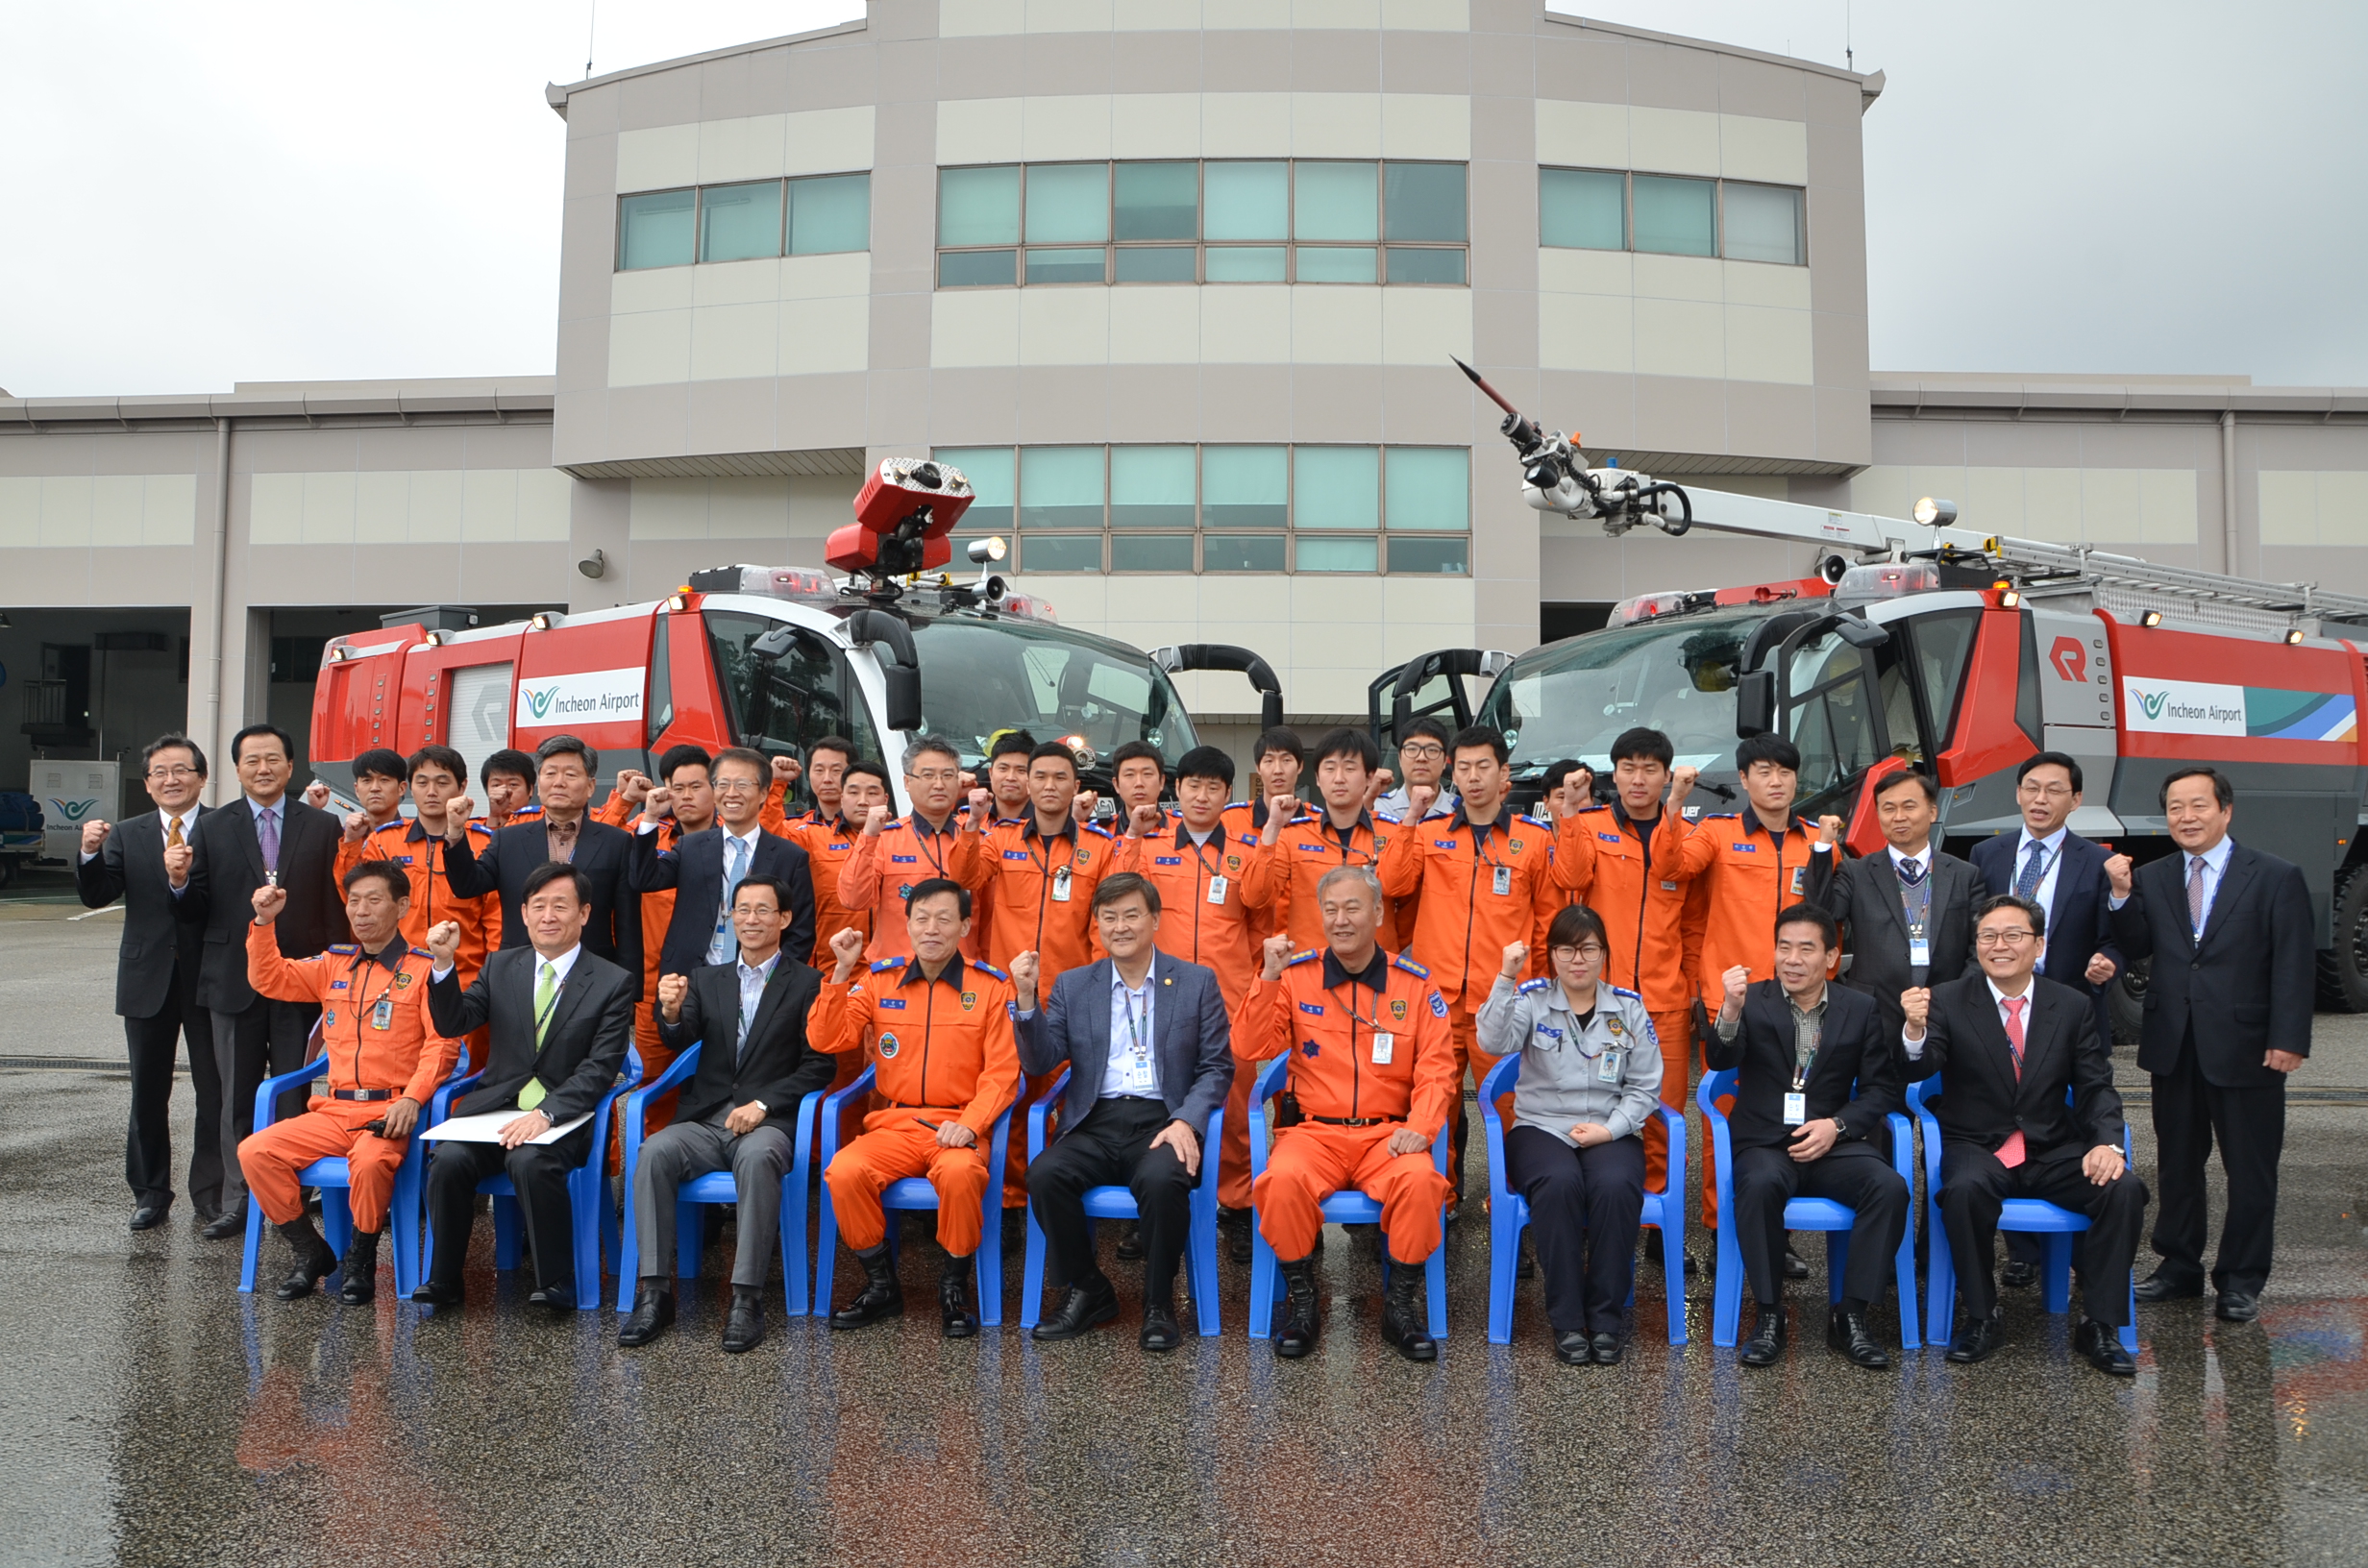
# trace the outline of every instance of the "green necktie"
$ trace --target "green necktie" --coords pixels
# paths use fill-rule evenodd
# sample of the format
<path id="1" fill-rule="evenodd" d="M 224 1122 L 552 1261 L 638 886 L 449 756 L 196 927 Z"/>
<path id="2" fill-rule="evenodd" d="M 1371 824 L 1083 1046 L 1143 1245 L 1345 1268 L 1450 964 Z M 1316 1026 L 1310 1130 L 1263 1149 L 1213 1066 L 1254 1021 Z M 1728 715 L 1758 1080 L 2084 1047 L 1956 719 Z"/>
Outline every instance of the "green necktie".
<path id="1" fill-rule="evenodd" d="M 557 986 L 555 967 L 546 960 L 541 966 L 533 1002 L 536 1021 L 535 1037 L 538 1053 L 542 1045 L 555 1006 Z M 533 1111 L 547 1095 L 547 1089 L 538 1077 L 531 1077 L 519 1092 L 518 1105 L 522 1111 Z"/>

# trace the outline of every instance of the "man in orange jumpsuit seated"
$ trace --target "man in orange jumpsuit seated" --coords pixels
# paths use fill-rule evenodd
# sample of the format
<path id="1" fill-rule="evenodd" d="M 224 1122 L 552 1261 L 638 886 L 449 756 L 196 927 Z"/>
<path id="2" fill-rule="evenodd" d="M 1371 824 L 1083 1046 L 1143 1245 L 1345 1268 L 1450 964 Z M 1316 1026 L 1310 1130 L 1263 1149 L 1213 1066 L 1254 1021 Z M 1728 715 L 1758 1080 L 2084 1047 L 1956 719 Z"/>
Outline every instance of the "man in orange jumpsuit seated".
<path id="1" fill-rule="evenodd" d="M 336 944 L 318 957 L 290 961 L 280 953 L 272 927 L 288 895 L 273 884 L 256 889 L 247 939 L 248 982 L 259 996 L 322 1005 L 320 1043 L 330 1066 L 304 1113 L 260 1129 L 240 1141 L 236 1151 L 250 1191 L 296 1253 L 296 1266 L 274 1293 L 284 1302 L 307 1296 L 333 1271 L 343 1270 L 339 1300 L 364 1306 L 374 1299 L 378 1243 L 387 1217 L 394 1178 L 424 1106 L 458 1060 L 459 1042 L 437 1034 L 427 1015 L 431 955 L 404 943 L 400 924 L 410 904 L 404 868 L 383 860 L 356 865 L 341 878 L 354 944 Z M 308 1214 L 298 1175 L 316 1160 L 337 1157 L 348 1161 L 353 1236 L 341 1262 Z"/>
<path id="2" fill-rule="evenodd" d="M 914 810 L 904 818 L 894 817 L 892 801 L 874 805 L 840 870 L 837 897 L 843 909 L 870 914 L 869 954 L 874 960 L 909 955 L 905 907 L 911 890 L 925 880 L 944 878 L 957 882 L 975 896 L 991 879 L 983 832 L 992 823 L 986 791 L 972 791 L 973 809 L 967 826 L 955 812 L 962 780 L 961 758 L 951 742 L 925 735 L 908 745 L 903 761 L 905 786 Z M 981 951 L 974 938 L 964 950 L 974 957 Z"/>
<path id="3" fill-rule="evenodd" d="M 1281 1125 L 1252 1194 L 1261 1233 L 1280 1262 L 1289 1298 L 1273 1340 L 1279 1356 L 1299 1358 L 1313 1349 L 1320 1330 L 1313 1254 L 1322 1232 L 1321 1203 L 1350 1186 L 1378 1202 L 1392 1268 L 1382 1320 L 1384 1336 L 1408 1360 L 1427 1362 L 1438 1355 L 1422 1299 L 1423 1264 L 1443 1240 L 1443 1209 L 1451 1191 L 1430 1150 L 1452 1111 L 1459 1073 L 1444 1003 L 1420 965 L 1384 953 L 1376 942 L 1383 893 L 1369 869 L 1343 867 L 1326 873 L 1317 892 L 1328 946 L 1293 955 L 1286 936 L 1268 939 L 1263 968 L 1232 1025 L 1235 1055 L 1250 1066 L 1290 1050 L 1288 1092 L 1268 1103 Z"/>
<path id="4" fill-rule="evenodd" d="M 883 960 L 859 972 L 865 947 L 859 931 L 844 929 L 833 938 L 834 967 L 809 1019 L 809 1041 L 829 1054 L 869 1050 L 877 1071 L 875 1109 L 865 1118 L 865 1132 L 841 1148 L 824 1174 L 842 1236 L 866 1275 L 864 1287 L 829 1319 L 833 1329 L 855 1329 L 902 1311 L 902 1298 L 888 1241 L 881 1194 L 896 1180 L 924 1175 L 938 1193 L 937 1237 L 946 1254 L 939 1289 L 944 1335 L 950 1338 L 975 1335 L 979 1318 L 971 1292 L 972 1264 L 982 1232 L 982 1205 L 990 1187 L 986 1149 L 996 1121 L 1016 1098 L 1021 1076 L 1014 1028 L 1015 990 L 1003 971 L 961 959 L 960 944 L 971 929 L 971 892 L 950 879 L 931 877 L 911 888 L 905 920 L 912 956 Z"/>

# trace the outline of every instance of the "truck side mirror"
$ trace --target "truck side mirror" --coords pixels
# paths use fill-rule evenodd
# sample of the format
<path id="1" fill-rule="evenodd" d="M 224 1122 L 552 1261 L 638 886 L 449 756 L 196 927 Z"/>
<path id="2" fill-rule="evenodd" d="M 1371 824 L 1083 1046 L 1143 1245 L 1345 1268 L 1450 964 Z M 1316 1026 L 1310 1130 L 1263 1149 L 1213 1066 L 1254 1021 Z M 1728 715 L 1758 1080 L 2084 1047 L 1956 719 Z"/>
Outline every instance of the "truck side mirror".
<path id="1" fill-rule="evenodd" d="M 882 672 L 885 690 L 885 723 L 889 729 L 916 733 L 923 727 L 921 672 L 910 664 L 884 665 Z"/>
<path id="2" fill-rule="evenodd" d="M 1773 731 L 1776 726 L 1776 695 L 1774 671 L 1762 670 L 1744 674 L 1738 679 L 1736 688 L 1737 699 L 1736 732 L 1739 738 L 1746 738 Z"/>

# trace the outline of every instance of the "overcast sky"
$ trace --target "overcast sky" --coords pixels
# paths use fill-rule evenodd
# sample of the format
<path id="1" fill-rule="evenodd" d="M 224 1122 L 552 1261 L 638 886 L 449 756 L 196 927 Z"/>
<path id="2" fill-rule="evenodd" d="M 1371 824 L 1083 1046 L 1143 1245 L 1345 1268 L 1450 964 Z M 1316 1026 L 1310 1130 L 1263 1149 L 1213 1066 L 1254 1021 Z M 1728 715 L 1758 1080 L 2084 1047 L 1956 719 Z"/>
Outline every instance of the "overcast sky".
<path id="1" fill-rule="evenodd" d="M 545 82 L 581 77 L 587 44 L 585 0 L 475 0 L 469 4 L 63 5 L 0 0 L 0 387 L 23 396 L 226 390 L 233 381 L 549 373 L 553 350 L 564 127 L 541 98 Z M 1935 5 L 1926 0 L 1846 0 L 1858 68 L 1887 72 L 1887 92 L 1865 118 L 1873 363 L 1882 370 L 2249 374 L 2261 383 L 2368 385 L 2367 95 L 2368 7 L 2354 0 L 2257 0 L 2242 9 L 2169 0 Z M 602 0 L 592 60 L 599 72 L 860 15 L 860 0 Z M 1841 63 L 1845 0 L 1572 0 L 1587 15 Z"/>

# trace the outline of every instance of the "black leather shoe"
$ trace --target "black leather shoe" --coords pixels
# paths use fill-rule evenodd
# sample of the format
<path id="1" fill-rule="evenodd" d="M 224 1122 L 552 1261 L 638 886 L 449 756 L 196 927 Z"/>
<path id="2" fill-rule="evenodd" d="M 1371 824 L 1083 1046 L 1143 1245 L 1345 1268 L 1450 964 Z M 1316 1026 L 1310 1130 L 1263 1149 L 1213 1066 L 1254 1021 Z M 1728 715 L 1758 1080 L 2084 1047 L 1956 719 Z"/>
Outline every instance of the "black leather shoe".
<path id="1" fill-rule="evenodd" d="M 1844 1357 L 1859 1367 L 1874 1370 L 1887 1369 L 1890 1363 L 1887 1354 L 1868 1331 L 1864 1313 L 1837 1306 L 1830 1309 L 1827 1334 L 1829 1349 Z"/>
<path id="2" fill-rule="evenodd" d="M 1140 1221 L 1130 1222 L 1117 1244 L 1116 1255 L 1118 1260 L 1127 1262 L 1139 1262 L 1147 1255 Z"/>
<path id="3" fill-rule="evenodd" d="M 1739 1364 L 1751 1366 L 1772 1365 L 1781 1356 L 1787 1339 L 1787 1309 L 1781 1304 L 1760 1305 L 1753 1334 L 1739 1349 Z"/>
<path id="4" fill-rule="evenodd" d="M 1284 1321 L 1274 1332 L 1273 1340 L 1276 1356 L 1288 1359 L 1303 1358 L 1317 1343 L 1320 1331 L 1312 1257 L 1280 1265 L 1286 1291 Z"/>
<path id="5" fill-rule="evenodd" d="M 1984 1317 L 1968 1321 L 1953 1337 L 1945 1354 L 1948 1361 L 1961 1364 L 1973 1364 L 1988 1359 L 2003 1344 L 2003 1336 L 1996 1317 Z"/>
<path id="6" fill-rule="evenodd" d="M 573 1287 L 569 1285 L 543 1287 L 530 1291 L 527 1297 L 528 1304 L 544 1309 L 555 1314 L 564 1314 L 576 1310 Z"/>
<path id="7" fill-rule="evenodd" d="M 942 1336 L 948 1338 L 964 1338 L 975 1336 L 979 1331 L 979 1319 L 972 1300 L 970 1274 L 972 1265 L 971 1258 L 965 1257 L 960 1259 L 950 1258 L 940 1283 L 940 1300 L 942 1319 Z"/>
<path id="8" fill-rule="evenodd" d="M 1394 1268 L 1386 1293 L 1381 1326 L 1384 1338 L 1410 1361 L 1426 1362 L 1437 1360 L 1438 1348 L 1428 1330 L 1426 1305 L 1422 1292 L 1426 1282 L 1424 1270 L 1415 1264 L 1399 1264 Z"/>
<path id="9" fill-rule="evenodd" d="M 1617 1332 L 1606 1332 L 1592 1335 L 1591 1339 L 1595 1363 L 1603 1365 L 1616 1365 L 1621 1360 L 1624 1351 L 1624 1340 Z"/>
<path id="10" fill-rule="evenodd" d="M 339 1262 L 340 1284 L 338 1299 L 347 1306 L 364 1306 L 374 1302 L 380 1233 L 358 1231 L 351 1236 L 346 1253 Z"/>
<path id="11" fill-rule="evenodd" d="M 134 1233 L 142 1232 L 157 1227 L 164 1222 L 169 1213 L 169 1203 L 143 1203 L 136 1206 L 129 1220 L 129 1230 Z"/>
<path id="12" fill-rule="evenodd" d="M 2084 1319 L 2075 1332 L 2074 1348 L 2101 1372 L 2117 1377 L 2134 1377 L 2137 1370 L 2136 1359 L 2120 1344 L 2117 1330 L 2094 1320 Z"/>
<path id="13" fill-rule="evenodd" d="M 2141 1303 L 2157 1303 L 2171 1300 L 2200 1298 L 2205 1291 L 2201 1280 L 2189 1280 L 2158 1268 L 2134 1286 L 2134 1299 Z"/>
<path id="14" fill-rule="evenodd" d="M 742 1354 L 753 1349 L 764 1339 L 765 1331 L 761 1298 L 755 1291 L 734 1287 L 721 1342 L 721 1349 L 728 1354 Z"/>
<path id="15" fill-rule="evenodd" d="M 2215 1308 L 2217 1318 L 2232 1322 L 2255 1322 L 2259 1314 L 2257 1298 L 2255 1294 L 2235 1289 L 2224 1289 L 2218 1292 Z"/>
<path id="16" fill-rule="evenodd" d="M 246 1213 L 243 1204 L 239 1208 L 219 1213 L 203 1227 L 200 1234 L 205 1239 L 219 1240 L 243 1236 L 246 1224 Z"/>
<path id="17" fill-rule="evenodd" d="M 888 1244 L 884 1241 L 874 1248 L 852 1254 L 865 1270 L 866 1285 L 847 1306 L 831 1312 L 829 1323 L 833 1330 L 855 1330 L 882 1318 L 900 1315 L 904 1307 Z"/>
<path id="18" fill-rule="evenodd" d="M 298 1218 L 277 1227 L 297 1254 L 296 1266 L 275 1290 L 275 1297 L 282 1301 L 294 1301 L 312 1294 L 321 1281 L 337 1268 L 337 1257 L 321 1237 L 308 1216 Z"/>
<path id="19" fill-rule="evenodd" d="M 2035 1285 L 2038 1278 L 2038 1267 L 2031 1262 L 2019 1260 L 2010 1260 L 2001 1268 L 1998 1278 L 2000 1286 L 2006 1288 L 2027 1288 Z"/>
<path id="20" fill-rule="evenodd" d="M 1805 1279 L 1809 1277 L 1810 1269 L 1806 1262 L 1799 1258 L 1792 1248 L 1788 1246 L 1784 1252 L 1782 1268 L 1784 1277 L 1788 1280 Z"/>
<path id="21" fill-rule="evenodd" d="M 631 1348 L 648 1344 L 675 1320 L 675 1302 L 672 1292 L 664 1288 L 661 1280 L 646 1279 L 639 1283 L 632 1311 L 618 1330 L 618 1342 L 621 1347 Z"/>
<path id="22" fill-rule="evenodd" d="M 1179 1325 L 1172 1309 L 1162 1306 L 1147 1306 L 1143 1325 L 1139 1335 L 1139 1347 L 1147 1352 L 1163 1353 L 1175 1350 L 1180 1346 L 1182 1337 Z"/>
<path id="23" fill-rule="evenodd" d="M 1555 1357 L 1562 1364 L 1577 1366 L 1592 1364 L 1594 1360 L 1592 1339 L 1587 1333 L 1573 1331 L 1558 1334 L 1555 1338 Z"/>
<path id="24" fill-rule="evenodd" d="M 1050 1342 L 1072 1339 L 1115 1317 L 1118 1311 L 1118 1302 L 1110 1281 L 1098 1274 L 1091 1282 L 1071 1285 L 1061 1304 L 1051 1315 L 1041 1320 L 1031 1331 L 1031 1336 L 1038 1341 Z"/>
<path id="25" fill-rule="evenodd" d="M 441 1284 L 433 1281 L 423 1282 L 410 1296 L 412 1304 L 442 1310 L 456 1310 L 462 1305 L 463 1293 L 459 1286 Z"/>

